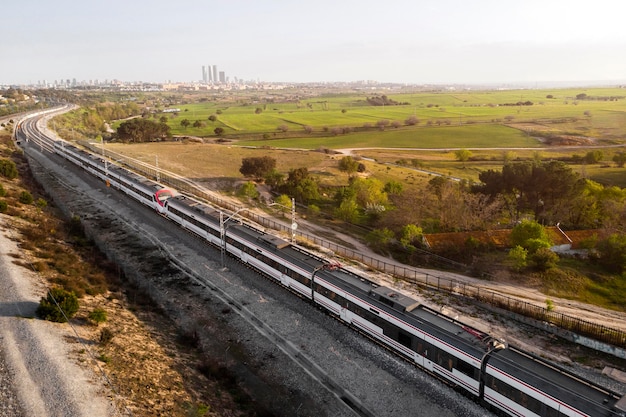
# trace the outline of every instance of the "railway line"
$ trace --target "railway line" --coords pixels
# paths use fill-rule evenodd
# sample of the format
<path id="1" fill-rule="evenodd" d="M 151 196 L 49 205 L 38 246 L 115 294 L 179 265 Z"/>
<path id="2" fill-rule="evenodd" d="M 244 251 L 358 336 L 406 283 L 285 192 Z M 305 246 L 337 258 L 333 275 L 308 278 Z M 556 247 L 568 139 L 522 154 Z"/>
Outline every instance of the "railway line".
<path id="1" fill-rule="evenodd" d="M 105 162 L 68 144 L 57 142 L 52 145 L 53 151 L 165 216 L 173 222 L 211 243 L 224 248 L 243 263 L 262 272 L 284 286 L 290 288 L 348 324 L 357 328 L 422 368 L 464 391 L 478 401 L 507 415 L 574 416 L 592 415 L 605 416 L 621 416 L 623 398 L 592 383 L 583 383 L 566 372 L 548 365 L 540 359 L 507 347 L 501 342 L 479 331 L 420 305 L 389 288 L 377 286 L 363 277 L 339 268 L 327 268 L 327 261 L 245 224 L 232 226 L 226 232 L 222 213 L 185 196 L 173 197 L 164 193 L 163 187 L 112 166 L 107 167 Z M 44 150 L 49 152 L 49 145 L 34 143 Z"/>

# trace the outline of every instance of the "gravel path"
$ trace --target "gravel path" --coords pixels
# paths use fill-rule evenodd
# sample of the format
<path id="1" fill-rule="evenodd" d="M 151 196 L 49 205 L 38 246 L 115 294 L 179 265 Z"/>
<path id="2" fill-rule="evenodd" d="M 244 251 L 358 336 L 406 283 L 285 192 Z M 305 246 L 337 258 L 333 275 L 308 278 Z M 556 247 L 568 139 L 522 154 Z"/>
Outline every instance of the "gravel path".
<path id="1" fill-rule="evenodd" d="M 68 345 L 63 340 L 71 331 L 69 325 L 47 322 L 34 318 L 37 305 L 45 290 L 39 278 L 23 267 L 15 265 L 12 260 L 20 254 L 7 218 L 1 218 L 2 230 L 0 238 L 0 415 L 7 417 L 35 416 L 102 417 L 114 415 L 98 377 L 75 364 L 69 357 Z"/>

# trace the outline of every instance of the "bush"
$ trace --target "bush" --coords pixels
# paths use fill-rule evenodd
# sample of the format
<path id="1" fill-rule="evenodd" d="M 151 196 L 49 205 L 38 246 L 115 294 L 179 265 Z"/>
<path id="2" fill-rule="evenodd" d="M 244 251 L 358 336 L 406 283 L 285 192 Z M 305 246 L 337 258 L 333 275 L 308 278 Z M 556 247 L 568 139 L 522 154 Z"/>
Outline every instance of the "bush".
<path id="1" fill-rule="evenodd" d="M 97 309 L 92 310 L 88 315 L 89 320 L 97 325 L 101 323 L 106 322 L 107 318 L 107 316 L 106 311 L 100 308 L 95 308 Z"/>
<path id="2" fill-rule="evenodd" d="M 74 293 L 60 288 L 52 288 L 48 293 L 46 297 L 42 298 L 36 312 L 39 317 L 45 320 L 62 323 L 66 322 L 76 314 L 79 308 L 79 304 L 78 299 Z"/>
<path id="3" fill-rule="evenodd" d="M 0 174 L 5 177 L 9 179 L 12 179 L 17 178 L 18 174 L 17 168 L 15 163 L 12 161 L 7 159 L 4 159 L 0 160 Z"/>
<path id="4" fill-rule="evenodd" d="M 539 248 L 531 257 L 531 259 L 537 269 L 543 271 L 547 270 L 551 268 L 555 267 L 559 259 L 558 255 L 549 249 L 547 248 Z"/>
<path id="5" fill-rule="evenodd" d="M 8 205 L 6 201 L 2 200 L 0 200 L 0 213 L 3 213 L 7 211 L 8 207 Z"/>
<path id="6" fill-rule="evenodd" d="M 2 184 L 0 184 L 0 197 L 2 197 L 6 196 L 7 193 Z"/>
<path id="7" fill-rule="evenodd" d="M 114 335 L 114 334 L 111 330 L 107 328 L 103 328 L 101 331 L 100 336 L 100 344 L 105 345 L 106 345 L 113 339 Z"/>
<path id="8" fill-rule="evenodd" d="M 32 204 L 34 200 L 33 196 L 27 191 L 22 191 L 19 196 L 19 199 L 20 203 L 25 204 Z"/>
<path id="9" fill-rule="evenodd" d="M 511 249 L 508 254 L 508 258 L 512 263 L 512 269 L 518 272 L 522 271 L 527 265 L 527 261 L 528 251 L 520 246 L 518 245 Z"/>

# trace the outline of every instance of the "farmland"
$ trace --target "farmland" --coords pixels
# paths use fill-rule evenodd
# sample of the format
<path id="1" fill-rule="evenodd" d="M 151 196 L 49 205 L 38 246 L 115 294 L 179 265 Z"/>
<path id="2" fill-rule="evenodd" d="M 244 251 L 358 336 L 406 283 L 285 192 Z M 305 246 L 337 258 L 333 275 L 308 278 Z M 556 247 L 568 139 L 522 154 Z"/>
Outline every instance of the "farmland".
<path id="1" fill-rule="evenodd" d="M 421 168 L 468 180 L 477 180 L 480 171 L 501 166 L 505 158 L 522 160 L 537 158 L 566 160 L 574 155 L 584 155 L 593 146 L 599 147 L 604 154 L 602 162 L 596 165 L 572 166 L 575 170 L 594 180 L 611 185 L 626 186 L 624 171 L 612 165 L 611 159 L 626 141 L 626 89 L 582 89 L 556 90 L 462 91 L 431 92 L 404 94 L 353 92 L 298 98 L 296 90 L 264 96 L 246 95 L 225 100 L 190 99 L 173 105 L 179 112 L 167 114 L 167 122 L 175 136 L 200 137 L 209 142 L 219 139 L 231 145 L 263 148 L 265 154 L 272 154 L 281 149 L 316 150 L 321 149 L 352 149 L 355 154 L 385 163 L 394 163 L 399 160 L 418 160 Z M 471 149 L 472 159 L 462 164 L 457 163 L 453 149 Z M 368 97 L 380 97 L 386 94 L 391 102 L 400 104 L 374 106 L 367 102 Z M 232 178 L 240 177 L 235 166 L 223 167 L 227 159 L 214 162 Z M 327 164 L 301 161 L 312 170 L 321 172 L 328 169 Z M 213 131 L 218 127 L 224 130 L 219 138 Z M 190 121 L 186 128 L 180 123 L 183 119 Z M 242 152 L 221 150 L 222 154 Z M 199 127 L 192 127 L 197 120 Z"/>

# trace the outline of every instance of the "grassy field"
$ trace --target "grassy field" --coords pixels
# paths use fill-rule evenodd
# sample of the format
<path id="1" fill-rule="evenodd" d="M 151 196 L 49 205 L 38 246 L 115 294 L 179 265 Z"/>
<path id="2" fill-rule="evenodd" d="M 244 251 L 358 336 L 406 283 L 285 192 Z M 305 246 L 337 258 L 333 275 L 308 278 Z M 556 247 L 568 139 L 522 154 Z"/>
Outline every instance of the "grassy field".
<path id="1" fill-rule="evenodd" d="M 382 93 L 363 93 L 337 94 L 278 103 L 264 102 L 261 98 L 247 102 L 218 103 L 209 101 L 177 105 L 180 111 L 177 115 L 168 114 L 168 122 L 174 135 L 209 137 L 215 137 L 214 128 L 221 127 L 226 138 L 240 140 L 243 145 L 302 148 L 409 147 L 423 148 L 540 147 L 541 143 L 531 138 L 534 132 L 539 131 L 545 134 L 587 137 L 610 143 L 624 143 L 626 139 L 626 98 L 610 101 L 576 99 L 577 95 L 583 93 L 592 98 L 626 96 L 626 89 L 580 89 L 557 90 L 457 91 L 405 94 L 386 93 L 390 99 L 407 105 L 370 106 L 366 98 Z M 184 119 L 201 122 L 203 126 L 183 128 L 180 122 Z M 332 129 L 348 127 L 355 132 L 333 136 Z M 376 123 L 385 119 L 391 124 L 383 131 L 377 130 Z M 409 117 L 416 117 L 420 122 L 414 126 L 407 126 L 405 122 Z M 279 126 L 287 126 L 288 132 L 279 131 Z M 529 100 L 533 105 L 516 105 Z M 215 121 L 207 120 L 212 114 L 216 117 Z M 305 132 L 305 127 L 312 129 L 312 133 Z M 390 127 L 395 122 L 399 127 Z"/>
<path id="2" fill-rule="evenodd" d="M 174 144 L 119 146 L 141 158 L 154 158 L 150 154 L 159 154 L 159 164 L 169 164 L 176 172 L 191 164 L 198 178 L 241 178 L 238 169 L 243 157 L 262 154 L 276 157 L 279 171 L 286 173 L 290 169 L 303 166 L 331 181 L 329 156 L 310 150 L 370 148 L 357 151 L 359 155 L 384 163 L 393 163 L 402 159 L 418 159 L 423 169 L 455 177 L 476 181 L 480 172 L 489 168 L 500 169 L 504 160 L 504 150 L 487 150 L 487 148 L 519 148 L 507 151 L 509 159 L 550 159 L 584 155 L 589 149 L 548 147 L 538 138 L 553 135 L 581 138 L 588 144 L 608 145 L 626 143 L 626 99 L 610 101 L 592 100 L 578 100 L 575 96 L 584 92 L 589 97 L 626 97 L 626 89 L 607 89 L 521 90 L 497 91 L 457 91 L 402 94 L 386 93 L 390 99 L 411 104 L 400 105 L 372 106 L 365 101 L 375 92 L 336 94 L 278 103 L 265 102 L 261 99 L 249 101 L 216 102 L 212 101 L 175 105 L 180 111 L 177 116 L 166 114 L 174 135 L 216 137 L 212 130 L 222 126 L 231 146 L 183 143 Z M 596 165 L 572 165 L 574 170 L 584 176 L 605 184 L 626 187 L 625 171 L 614 166 L 611 159 L 615 151 L 624 149 L 605 148 L 603 162 Z M 472 149 L 473 159 L 464 163 L 457 162 L 453 150 L 458 148 Z M 387 126 L 383 132 L 375 126 L 382 119 L 400 122 L 398 127 Z M 205 126 L 183 128 L 179 122 L 184 119 L 202 122 Z M 352 126 L 353 132 L 333 135 L 332 127 Z M 417 126 L 407 126 L 404 121 L 413 115 L 419 119 Z M 407 178 L 407 167 L 397 175 L 400 180 Z M 532 106 L 508 105 L 526 101 L 534 102 Z M 238 149 L 233 145 L 256 147 L 264 149 Z M 277 131 L 279 125 L 287 125 L 288 132 Z M 311 126 L 313 133 L 305 132 L 304 126 Z M 288 152 L 280 149 L 297 149 L 302 151 Z M 213 122 L 208 119 L 212 114 L 218 119 Z"/>

